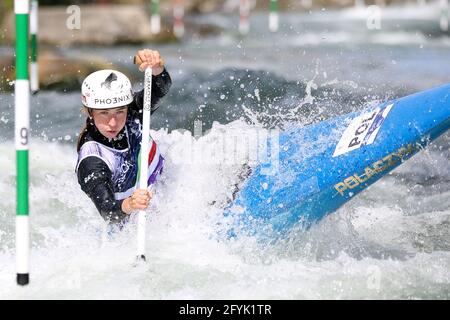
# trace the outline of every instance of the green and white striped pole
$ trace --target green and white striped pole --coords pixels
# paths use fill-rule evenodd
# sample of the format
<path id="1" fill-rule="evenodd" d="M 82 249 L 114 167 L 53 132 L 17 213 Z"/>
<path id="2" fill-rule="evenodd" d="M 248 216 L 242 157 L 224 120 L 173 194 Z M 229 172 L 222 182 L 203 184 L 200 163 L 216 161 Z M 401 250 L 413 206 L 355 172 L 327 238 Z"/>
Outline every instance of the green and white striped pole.
<path id="1" fill-rule="evenodd" d="M 14 6 L 16 21 L 16 70 L 15 93 L 15 134 L 17 179 L 16 180 L 17 199 L 16 212 L 16 260 L 17 284 L 22 286 L 29 284 L 29 224 L 28 169 L 29 117 L 30 89 L 28 77 L 28 48 L 29 0 L 15 0 Z"/>
<path id="2" fill-rule="evenodd" d="M 270 9 L 269 18 L 269 30 L 273 32 L 277 32 L 279 27 L 279 23 L 278 6 L 278 0 L 270 0 L 270 6 L 269 11 Z"/>
<path id="3" fill-rule="evenodd" d="M 159 0 L 151 0 L 151 33 L 153 34 L 157 34 L 160 32 L 161 26 L 160 12 L 159 11 L 160 5 Z"/>
<path id="4" fill-rule="evenodd" d="M 39 73 L 37 60 L 38 50 L 37 36 L 38 32 L 38 0 L 31 0 L 30 22 L 31 44 L 31 67 L 30 82 L 31 92 L 34 94 L 39 91 Z"/>

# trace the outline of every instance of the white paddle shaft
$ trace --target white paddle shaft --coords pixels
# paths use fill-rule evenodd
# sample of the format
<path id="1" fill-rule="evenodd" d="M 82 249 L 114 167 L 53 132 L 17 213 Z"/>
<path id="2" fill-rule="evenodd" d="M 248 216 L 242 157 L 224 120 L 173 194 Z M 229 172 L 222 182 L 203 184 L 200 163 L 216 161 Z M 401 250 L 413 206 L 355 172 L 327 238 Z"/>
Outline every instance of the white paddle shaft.
<path id="1" fill-rule="evenodd" d="M 148 171 L 149 140 L 150 136 L 150 123 L 151 105 L 152 83 L 152 68 L 147 67 L 145 71 L 144 86 L 143 120 L 142 127 L 141 150 L 140 168 L 139 185 L 139 189 L 147 189 Z M 146 227 L 146 218 L 145 211 L 141 210 L 138 214 L 137 248 L 138 258 L 143 257 L 145 260 L 145 249 Z"/>

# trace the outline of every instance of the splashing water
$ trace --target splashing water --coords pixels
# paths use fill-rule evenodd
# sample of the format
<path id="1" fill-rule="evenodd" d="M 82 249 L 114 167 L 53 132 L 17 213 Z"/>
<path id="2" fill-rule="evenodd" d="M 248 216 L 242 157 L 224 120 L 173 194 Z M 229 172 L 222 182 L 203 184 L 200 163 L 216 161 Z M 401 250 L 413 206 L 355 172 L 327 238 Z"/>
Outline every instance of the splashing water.
<path id="1" fill-rule="evenodd" d="M 280 34 L 270 35 L 257 31 L 265 28 L 266 16 L 254 15 L 255 24 L 246 39 L 238 39 L 228 30 L 219 38 L 195 39 L 178 44 L 160 45 L 173 79 L 173 87 L 152 119 L 152 133 L 166 159 L 166 165 L 147 214 L 147 264 L 135 266 L 136 236 L 135 221 L 113 238 L 105 237 L 105 225 L 93 204 L 79 188 L 74 171 L 76 159 L 75 140 L 83 123 L 78 92 L 43 92 L 32 98 L 30 161 L 31 283 L 25 290 L 15 285 L 15 169 L 13 96 L 0 93 L 0 190 L 4 196 L 0 204 L 0 299 L 368 299 L 450 299 L 450 166 L 450 134 L 445 134 L 433 144 L 307 231 L 293 229 L 286 238 L 274 245 L 263 247 L 250 237 L 231 241 L 218 241 L 217 233 L 224 207 L 239 184 L 243 165 L 254 165 L 249 160 L 251 149 L 239 135 L 254 130 L 284 129 L 294 126 L 303 126 L 446 82 L 450 71 L 448 56 L 449 37 L 438 35 L 433 20 L 387 20 L 381 32 L 368 32 L 352 11 L 342 14 L 329 12 L 281 15 Z M 67 55 L 100 54 L 119 64 L 138 49 L 132 45 L 115 48 L 78 48 L 62 49 Z M 214 15 L 203 19 L 232 29 L 234 20 Z M 191 133 L 196 120 L 202 124 L 202 132 L 194 137 Z M 338 22 L 350 15 L 346 25 Z M 273 50 L 266 50 L 268 42 L 273 44 Z"/>

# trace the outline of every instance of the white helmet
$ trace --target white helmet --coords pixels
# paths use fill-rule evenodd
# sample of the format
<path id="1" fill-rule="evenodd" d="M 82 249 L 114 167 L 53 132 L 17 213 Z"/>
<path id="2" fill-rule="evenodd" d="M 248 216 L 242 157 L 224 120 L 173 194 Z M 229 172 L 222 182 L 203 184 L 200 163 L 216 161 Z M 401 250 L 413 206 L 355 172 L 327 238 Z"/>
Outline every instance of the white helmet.
<path id="1" fill-rule="evenodd" d="M 133 101 L 133 94 L 130 80 L 121 72 L 114 70 L 110 70 L 100 70 L 92 73 L 86 77 L 82 84 L 82 102 L 84 106 L 94 109 L 106 109 L 115 108 L 127 105 Z"/>

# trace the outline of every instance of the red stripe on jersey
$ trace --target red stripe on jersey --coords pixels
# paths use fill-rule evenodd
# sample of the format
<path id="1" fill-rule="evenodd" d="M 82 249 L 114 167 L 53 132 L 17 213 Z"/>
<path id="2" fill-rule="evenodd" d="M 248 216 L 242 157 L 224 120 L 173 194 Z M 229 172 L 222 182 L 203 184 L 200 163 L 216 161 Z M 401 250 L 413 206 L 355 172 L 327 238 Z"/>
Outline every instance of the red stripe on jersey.
<path id="1" fill-rule="evenodd" d="M 149 153 L 148 163 L 149 167 L 152 162 L 154 158 L 156 151 L 157 146 L 155 142 L 153 140 L 151 149 Z"/>

